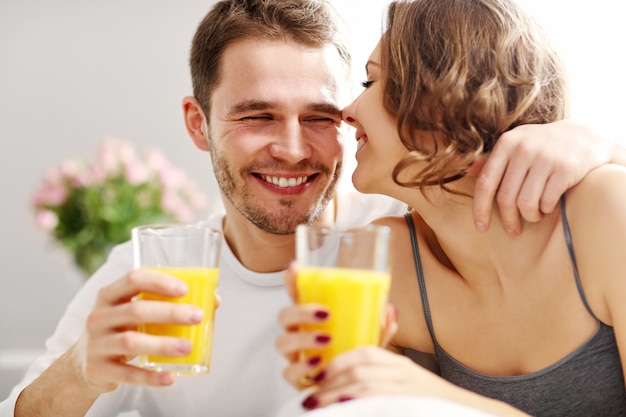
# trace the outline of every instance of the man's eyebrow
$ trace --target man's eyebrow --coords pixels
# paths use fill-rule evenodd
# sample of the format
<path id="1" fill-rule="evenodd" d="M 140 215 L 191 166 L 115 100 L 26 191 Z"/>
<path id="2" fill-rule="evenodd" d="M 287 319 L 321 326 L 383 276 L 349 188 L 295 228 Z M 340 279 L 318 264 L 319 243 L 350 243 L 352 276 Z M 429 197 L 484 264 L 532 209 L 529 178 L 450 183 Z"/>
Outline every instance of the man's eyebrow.
<path id="1" fill-rule="evenodd" d="M 338 115 L 341 113 L 341 109 L 336 105 L 332 103 L 328 102 L 323 102 L 321 103 L 314 103 L 307 106 L 307 109 L 311 111 L 323 113 L 327 114 Z"/>
<path id="2" fill-rule="evenodd" d="M 269 102 L 261 100 L 245 100 L 234 105 L 227 114 L 232 115 L 236 115 L 242 113 L 254 111 L 262 111 L 276 109 L 275 105 Z M 335 104 L 331 102 L 321 102 L 317 103 L 312 103 L 306 106 L 306 110 L 333 115 L 340 115 L 341 109 Z"/>
<path id="3" fill-rule="evenodd" d="M 258 100 L 246 100 L 236 104 L 230 109 L 229 114 L 237 114 L 250 111 L 257 111 L 270 109 L 275 107 L 272 104 L 266 101 Z"/>

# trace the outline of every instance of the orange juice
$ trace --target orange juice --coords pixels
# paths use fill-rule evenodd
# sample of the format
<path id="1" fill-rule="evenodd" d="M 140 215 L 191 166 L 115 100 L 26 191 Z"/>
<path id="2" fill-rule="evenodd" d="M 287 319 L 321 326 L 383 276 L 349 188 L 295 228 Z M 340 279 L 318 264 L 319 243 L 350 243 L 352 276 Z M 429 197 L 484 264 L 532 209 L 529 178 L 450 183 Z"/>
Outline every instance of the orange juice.
<path id="1" fill-rule="evenodd" d="M 184 374 L 191 374 L 208 372 L 210 365 L 215 304 L 215 293 L 218 281 L 218 268 L 192 267 L 152 267 L 150 268 L 176 277 L 186 282 L 189 288 L 187 294 L 181 297 L 166 297 L 150 293 L 141 293 L 137 298 L 143 300 L 165 301 L 195 305 L 204 311 L 204 317 L 201 323 L 193 325 L 157 324 L 143 324 L 139 326 L 139 331 L 153 335 L 174 337 L 188 339 L 194 347 L 189 355 L 182 357 L 166 357 L 147 355 L 139 356 L 139 366 L 152 369 L 172 371 Z"/>
<path id="2" fill-rule="evenodd" d="M 327 306 L 331 312 L 328 319 L 318 324 L 309 324 L 301 326 L 303 331 L 321 331 L 330 335 L 332 339 L 328 345 L 319 349 L 303 352 L 306 357 L 320 356 L 322 360 L 321 367 L 337 355 L 354 348 L 366 345 L 379 345 L 384 308 L 387 301 L 391 279 L 390 272 L 332 267 L 301 267 L 298 271 L 296 283 L 299 304 L 316 303 Z"/>

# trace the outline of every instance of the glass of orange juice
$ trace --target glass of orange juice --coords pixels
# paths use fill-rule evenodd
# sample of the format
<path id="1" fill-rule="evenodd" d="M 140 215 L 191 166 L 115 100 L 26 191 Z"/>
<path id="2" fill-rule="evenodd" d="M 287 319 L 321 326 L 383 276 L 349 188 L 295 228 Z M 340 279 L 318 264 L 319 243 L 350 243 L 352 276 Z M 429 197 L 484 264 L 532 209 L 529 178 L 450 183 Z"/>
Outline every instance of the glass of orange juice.
<path id="1" fill-rule="evenodd" d="M 328 319 L 319 323 L 302 325 L 301 330 L 309 332 L 319 331 L 331 336 L 330 343 L 322 348 L 308 350 L 301 353 L 307 359 L 314 357 L 321 357 L 320 367 L 324 366 L 337 355 L 352 349 L 367 345 L 379 345 L 384 311 L 387 302 L 391 278 L 387 262 L 387 255 L 390 232 L 389 227 L 371 225 L 364 228 L 341 231 L 328 228 L 305 225 L 299 225 L 296 230 L 296 255 L 298 266 L 296 281 L 297 302 L 301 304 L 314 303 L 325 305 L 331 311 Z"/>
<path id="2" fill-rule="evenodd" d="M 135 299 L 190 304 L 200 308 L 204 311 L 203 321 L 195 325 L 147 323 L 139 325 L 139 331 L 152 335 L 182 338 L 188 339 L 193 347 L 191 353 L 183 357 L 167 357 L 144 355 L 138 356 L 139 366 L 157 371 L 167 371 L 182 375 L 206 374 L 210 369 L 215 303 L 219 272 L 218 265 L 222 233 L 205 224 L 156 224 L 135 227 L 132 231 L 132 239 L 135 268 L 149 268 L 166 273 L 186 282 L 189 288 L 187 293 L 180 297 L 167 297 L 150 293 L 140 293 Z"/>

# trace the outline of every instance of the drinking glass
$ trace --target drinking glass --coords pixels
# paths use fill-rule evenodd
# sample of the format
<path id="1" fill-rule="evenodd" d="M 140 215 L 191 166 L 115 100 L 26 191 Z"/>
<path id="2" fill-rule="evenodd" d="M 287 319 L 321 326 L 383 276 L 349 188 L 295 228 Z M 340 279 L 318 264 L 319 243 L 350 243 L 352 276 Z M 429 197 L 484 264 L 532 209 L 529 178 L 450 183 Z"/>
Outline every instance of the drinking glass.
<path id="1" fill-rule="evenodd" d="M 363 228 L 340 231 L 329 228 L 306 225 L 299 225 L 296 230 L 296 255 L 298 266 L 296 280 L 297 302 L 301 304 L 314 303 L 325 305 L 330 311 L 328 319 L 319 323 L 302 325 L 302 331 L 319 331 L 331 336 L 330 343 L 322 348 L 308 350 L 301 353 L 307 359 L 316 356 L 321 358 L 320 366 L 324 366 L 337 355 L 357 347 L 379 344 L 384 312 L 388 297 L 391 278 L 387 262 L 387 256 L 390 231 L 388 227 L 371 225 Z"/>
<path id="2" fill-rule="evenodd" d="M 168 371 L 183 375 L 203 374 L 209 371 L 211 358 L 215 303 L 219 272 L 218 265 L 222 233 L 205 224 L 154 224 L 136 227 L 132 231 L 132 239 L 135 268 L 147 268 L 170 274 L 185 282 L 190 290 L 182 297 L 170 297 L 144 292 L 139 294 L 135 299 L 191 304 L 203 310 L 204 314 L 202 322 L 194 325 L 151 323 L 144 323 L 139 326 L 139 331 L 152 335 L 182 338 L 189 340 L 193 347 L 191 353 L 183 357 L 167 357 L 151 355 L 140 355 L 138 359 L 140 367 L 158 371 Z"/>

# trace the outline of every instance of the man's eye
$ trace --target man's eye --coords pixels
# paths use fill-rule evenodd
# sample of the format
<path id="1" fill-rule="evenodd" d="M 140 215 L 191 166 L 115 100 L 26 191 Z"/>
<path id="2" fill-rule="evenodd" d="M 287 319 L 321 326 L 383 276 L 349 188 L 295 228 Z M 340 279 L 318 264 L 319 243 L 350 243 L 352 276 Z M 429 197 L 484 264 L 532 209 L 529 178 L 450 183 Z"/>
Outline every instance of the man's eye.
<path id="1" fill-rule="evenodd" d="M 327 118 L 323 118 L 319 117 L 321 118 L 315 118 L 307 119 L 308 122 L 318 124 L 328 125 L 338 123 L 338 121 L 334 119 L 329 117 Z"/>
<path id="2" fill-rule="evenodd" d="M 367 89 L 368 88 L 374 83 L 374 81 L 366 80 L 364 81 L 362 81 L 361 84 L 362 87 Z"/>
<path id="3" fill-rule="evenodd" d="M 253 116 L 247 116 L 242 118 L 241 120 L 254 121 L 271 120 L 271 117 L 267 115 L 257 115 Z"/>

